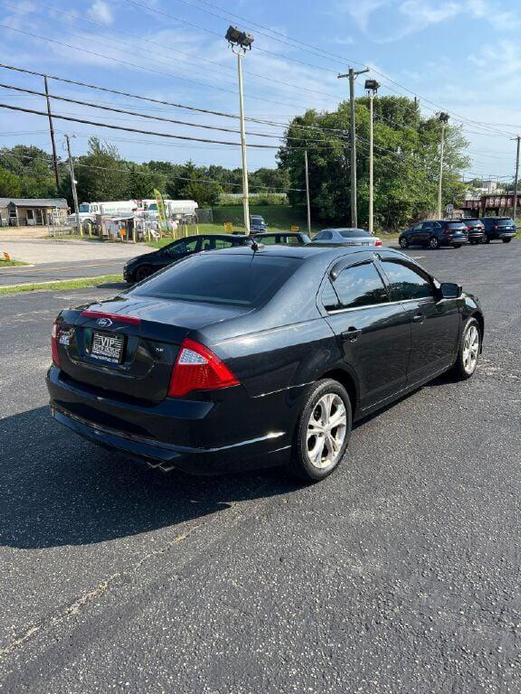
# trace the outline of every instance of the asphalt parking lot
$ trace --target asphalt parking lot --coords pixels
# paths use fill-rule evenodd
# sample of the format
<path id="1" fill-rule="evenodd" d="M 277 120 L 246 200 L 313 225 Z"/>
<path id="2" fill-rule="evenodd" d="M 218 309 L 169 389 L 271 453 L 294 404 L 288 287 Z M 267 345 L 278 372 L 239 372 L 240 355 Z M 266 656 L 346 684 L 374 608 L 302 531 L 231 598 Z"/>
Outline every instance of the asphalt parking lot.
<path id="1" fill-rule="evenodd" d="M 485 312 L 486 330 L 484 352 L 476 376 L 464 384 L 443 377 L 356 427 L 347 457 L 338 472 L 319 485 L 300 487 L 277 470 L 207 479 L 151 471 L 88 444 L 58 426 L 49 418 L 44 377 L 49 361 L 50 324 L 60 307 L 111 294 L 110 288 L 0 297 L 0 688 L 7 692 L 92 692 L 125 691 L 224 694 L 300 692 L 520 692 L 521 686 L 520 498 L 521 494 L 521 241 L 511 243 L 410 253 L 442 280 L 456 281 L 479 296 Z"/>

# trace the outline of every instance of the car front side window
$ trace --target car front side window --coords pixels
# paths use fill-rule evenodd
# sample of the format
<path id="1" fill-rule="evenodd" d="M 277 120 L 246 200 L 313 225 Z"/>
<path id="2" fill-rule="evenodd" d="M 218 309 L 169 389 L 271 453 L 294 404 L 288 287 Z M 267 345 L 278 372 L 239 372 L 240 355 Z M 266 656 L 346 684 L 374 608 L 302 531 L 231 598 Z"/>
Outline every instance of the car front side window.
<path id="1" fill-rule="evenodd" d="M 354 308 L 384 303 L 390 301 L 382 280 L 377 270 L 372 262 L 366 262 L 361 264 L 349 267 L 342 271 L 339 275 L 334 284 L 335 289 L 340 301 L 341 308 Z"/>
<path id="2" fill-rule="evenodd" d="M 397 301 L 426 298 L 432 298 L 434 294 L 432 284 L 428 277 L 413 269 L 409 266 L 399 262 L 388 260 L 384 260 L 382 264 L 386 275 L 389 280 L 389 288 L 392 300 Z"/>

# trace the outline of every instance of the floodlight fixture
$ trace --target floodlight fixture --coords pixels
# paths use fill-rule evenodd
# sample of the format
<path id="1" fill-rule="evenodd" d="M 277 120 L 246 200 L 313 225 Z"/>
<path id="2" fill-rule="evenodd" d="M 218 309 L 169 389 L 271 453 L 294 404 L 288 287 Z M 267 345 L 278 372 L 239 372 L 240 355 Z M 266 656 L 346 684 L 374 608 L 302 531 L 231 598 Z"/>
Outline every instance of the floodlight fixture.
<path id="1" fill-rule="evenodd" d="M 225 37 L 229 44 L 233 47 L 235 46 L 243 50 L 251 50 L 252 45 L 254 41 L 254 37 L 250 34 L 241 30 L 234 26 L 230 25 L 225 35 Z"/>
<path id="2" fill-rule="evenodd" d="M 375 93 L 376 93 L 380 86 L 380 84 L 374 79 L 367 79 L 364 86 L 365 90 Z"/>

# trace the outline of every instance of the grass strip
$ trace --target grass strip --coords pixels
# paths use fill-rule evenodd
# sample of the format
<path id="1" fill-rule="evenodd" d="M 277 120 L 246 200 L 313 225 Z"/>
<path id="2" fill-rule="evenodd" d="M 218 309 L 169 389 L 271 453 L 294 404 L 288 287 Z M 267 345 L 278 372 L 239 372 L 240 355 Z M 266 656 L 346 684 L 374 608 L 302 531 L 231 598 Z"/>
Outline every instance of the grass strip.
<path id="1" fill-rule="evenodd" d="M 0 286 L 0 295 L 5 294 L 14 294 L 23 292 L 42 291 L 55 291 L 84 288 L 95 287 L 105 283 L 122 282 L 122 276 L 113 274 L 94 277 L 80 278 L 54 281 L 34 283 L 29 283 L 14 285 Z"/>
<path id="2" fill-rule="evenodd" d="M 28 263 L 16 260 L 10 260 L 8 261 L 1 258 L 0 259 L 0 269 L 7 267 L 22 266 L 28 265 Z"/>

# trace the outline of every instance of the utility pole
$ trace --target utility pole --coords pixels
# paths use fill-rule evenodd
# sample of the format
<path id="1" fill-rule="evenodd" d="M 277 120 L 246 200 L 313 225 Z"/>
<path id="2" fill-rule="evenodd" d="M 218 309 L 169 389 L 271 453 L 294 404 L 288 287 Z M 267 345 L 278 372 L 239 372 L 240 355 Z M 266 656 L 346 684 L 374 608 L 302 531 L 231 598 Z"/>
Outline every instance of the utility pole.
<path id="1" fill-rule="evenodd" d="M 373 115 L 374 98 L 380 85 L 376 80 L 365 80 L 365 88 L 368 92 L 369 98 L 370 124 L 369 122 L 369 198 L 368 223 L 369 231 L 372 235 L 374 232 L 374 184 L 373 168 L 374 156 L 374 119 Z"/>
<path id="2" fill-rule="evenodd" d="M 81 234 L 81 225 L 80 221 L 78 200 L 77 193 L 75 176 L 73 158 L 72 158 L 69 135 L 65 135 L 66 142 L 68 155 L 68 161 L 71 184 L 72 193 L 73 197 L 74 207 L 76 218 L 76 225 L 79 233 Z"/>
<path id="3" fill-rule="evenodd" d="M 243 56 L 247 50 L 250 50 L 254 39 L 252 35 L 245 32 L 241 31 L 236 27 L 230 26 L 227 31 L 225 37 L 229 44 L 232 50 L 237 56 L 239 96 L 240 116 L 240 131 L 242 174 L 243 200 L 243 210 L 245 230 L 246 235 L 250 235 L 249 190 L 248 179 L 246 142 L 244 108 L 243 82 L 242 61 Z"/>
<path id="4" fill-rule="evenodd" d="M 306 195 L 307 209 L 307 223 L 308 235 L 311 236 L 311 214 L 310 199 L 309 180 L 308 157 L 308 151 L 306 150 L 304 151 L 305 173 Z"/>
<path id="5" fill-rule="evenodd" d="M 356 135 L 355 112 L 354 81 L 358 75 L 368 72 L 368 68 L 357 72 L 353 68 L 349 68 L 348 73 L 342 74 L 338 74 L 337 78 L 349 78 L 350 110 L 350 146 L 351 150 L 350 155 L 351 173 L 350 171 L 351 181 L 351 189 L 350 193 L 351 201 L 351 227 L 357 228 L 357 186 L 356 163 Z"/>
<path id="6" fill-rule="evenodd" d="M 440 157 L 440 167 L 438 187 L 438 219 L 442 219 L 442 183 L 443 175 L 444 153 L 445 130 L 447 123 L 449 119 L 449 114 L 441 112 L 438 117 L 441 123 L 441 134 Z"/>
<path id="7" fill-rule="evenodd" d="M 52 114 L 49 96 L 48 87 L 47 77 L 44 75 L 44 88 L 46 99 L 48 117 L 52 150 L 53 161 L 53 165 L 56 187 L 57 191 L 59 188 L 59 175 L 57 157 L 54 128 L 53 125 Z"/>
<path id="8" fill-rule="evenodd" d="M 514 184 L 514 194 L 513 211 L 513 215 L 514 223 L 516 223 L 517 209 L 517 199 L 518 187 L 519 171 L 520 149 L 521 136 L 518 135 L 515 139 L 517 140 L 516 157 L 516 162 Z"/>

